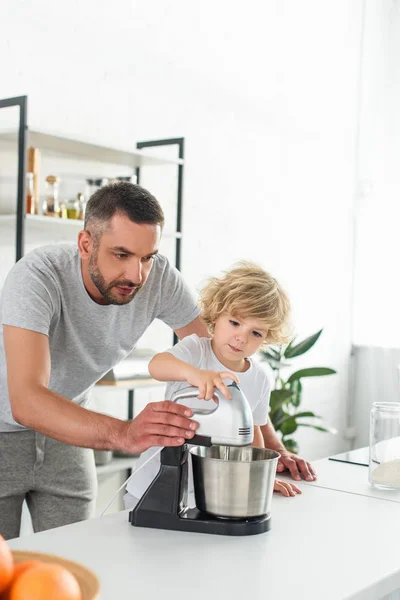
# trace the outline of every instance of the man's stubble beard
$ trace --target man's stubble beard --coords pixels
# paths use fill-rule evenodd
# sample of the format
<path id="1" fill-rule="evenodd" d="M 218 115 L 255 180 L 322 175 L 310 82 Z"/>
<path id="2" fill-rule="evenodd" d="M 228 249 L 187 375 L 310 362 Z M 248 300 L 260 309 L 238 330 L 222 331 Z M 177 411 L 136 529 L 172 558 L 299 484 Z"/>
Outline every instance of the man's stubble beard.
<path id="1" fill-rule="evenodd" d="M 113 282 L 108 286 L 97 264 L 97 251 L 94 249 L 89 261 L 88 270 L 92 281 L 107 303 L 115 305 L 124 305 L 130 303 L 135 297 L 137 293 L 142 286 L 138 285 L 131 295 L 127 296 L 124 298 L 118 299 L 113 296 L 112 291 L 116 284 L 123 286 L 132 283 L 127 281 Z"/>

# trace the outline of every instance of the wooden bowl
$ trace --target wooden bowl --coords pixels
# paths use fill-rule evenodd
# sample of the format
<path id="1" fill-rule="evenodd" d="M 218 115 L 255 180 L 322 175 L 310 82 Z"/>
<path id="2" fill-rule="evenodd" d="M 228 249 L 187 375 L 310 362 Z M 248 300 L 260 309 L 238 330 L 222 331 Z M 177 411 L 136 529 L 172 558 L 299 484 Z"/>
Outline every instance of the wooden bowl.
<path id="1" fill-rule="evenodd" d="M 36 552 L 24 551 L 18 551 L 14 550 L 12 553 L 16 564 L 29 560 L 39 560 L 45 563 L 53 563 L 61 565 L 67 569 L 76 577 L 82 592 L 82 600 L 98 600 L 100 596 L 100 587 L 99 580 L 93 572 L 81 564 L 76 562 L 65 559 L 55 555 Z"/>

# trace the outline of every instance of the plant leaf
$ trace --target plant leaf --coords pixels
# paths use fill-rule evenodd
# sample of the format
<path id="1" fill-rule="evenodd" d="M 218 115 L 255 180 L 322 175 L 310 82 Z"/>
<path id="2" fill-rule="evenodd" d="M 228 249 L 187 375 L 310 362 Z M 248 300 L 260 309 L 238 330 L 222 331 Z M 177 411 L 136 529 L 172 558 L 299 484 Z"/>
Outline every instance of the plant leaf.
<path id="1" fill-rule="evenodd" d="M 303 354 L 309 350 L 316 342 L 320 336 L 323 330 L 321 330 L 305 339 L 299 343 L 294 346 L 289 345 L 286 349 L 284 353 L 285 358 L 292 358 Z"/>
<path id="2" fill-rule="evenodd" d="M 276 360 L 280 360 L 282 356 L 282 354 L 280 350 L 278 350 L 272 346 L 268 346 L 267 350 L 274 356 Z"/>
<path id="3" fill-rule="evenodd" d="M 286 412 L 282 409 L 279 411 L 279 415 L 275 415 L 276 430 L 281 430 L 281 427 L 282 423 L 286 422 L 291 419 L 293 418 L 291 414 Z"/>
<path id="4" fill-rule="evenodd" d="M 297 424 L 295 419 L 293 418 L 289 418 L 283 422 L 280 426 L 280 430 L 281 430 L 283 436 L 289 435 L 293 433 L 297 430 L 298 424 Z"/>
<path id="5" fill-rule="evenodd" d="M 274 413 L 270 413 L 269 417 L 272 424 L 275 430 L 275 431 L 279 431 L 280 422 L 285 418 L 285 414 L 283 410 L 279 407 Z"/>
<path id="6" fill-rule="evenodd" d="M 295 413 L 295 414 L 291 416 L 296 419 L 302 417 L 310 417 L 314 418 L 321 419 L 322 417 L 310 411 L 307 411 L 303 412 Z"/>
<path id="7" fill-rule="evenodd" d="M 262 358 L 261 356 L 261 361 L 266 362 L 270 365 L 273 370 L 279 370 L 283 367 L 291 366 L 290 365 L 290 363 L 284 363 L 277 360 L 272 356 L 263 351 Z"/>
<path id="8" fill-rule="evenodd" d="M 315 367 L 313 368 L 308 368 L 297 371 L 288 378 L 287 382 L 290 383 L 297 379 L 300 379 L 304 377 L 310 377 L 330 375 L 336 373 L 336 371 L 330 368 L 324 367 Z"/>
<path id="9" fill-rule="evenodd" d="M 276 420 L 277 427 L 282 431 L 282 425 L 287 422 L 294 419 L 299 427 L 302 423 L 297 421 L 298 418 L 315 418 L 319 419 L 323 417 L 321 417 L 316 415 L 312 412 L 308 411 L 294 414 L 285 413 L 282 409 L 281 413 L 280 418 Z"/>
<path id="10" fill-rule="evenodd" d="M 283 440 L 284 445 L 286 449 L 290 452 L 297 453 L 299 448 L 298 443 L 293 439 L 286 439 L 288 440 Z"/>
<path id="11" fill-rule="evenodd" d="M 273 416 L 277 410 L 281 409 L 282 405 L 291 398 L 292 394 L 291 390 L 287 390 L 281 389 L 283 390 L 274 390 L 271 392 L 270 405 L 270 411 L 271 421 L 273 418 Z"/>
<path id="12" fill-rule="evenodd" d="M 284 357 L 286 354 L 286 352 L 290 352 L 291 348 L 292 348 L 295 341 L 296 337 L 293 337 L 289 343 L 286 347 L 284 351 Z"/>
<path id="13" fill-rule="evenodd" d="M 271 352 L 272 348 L 265 348 L 261 350 L 258 350 L 262 361 L 271 359 L 278 360 L 280 357 Z"/>
<path id="14" fill-rule="evenodd" d="M 292 400 L 291 400 L 294 407 L 297 408 L 300 406 L 302 397 L 302 384 L 300 379 L 296 379 L 290 383 L 290 389 L 291 389 L 293 393 Z"/>
<path id="15" fill-rule="evenodd" d="M 310 427 L 322 432 L 327 432 L 332 434 L 335 435 L 338 433 L 337 429 L 333 428 L 327 428 L 320 426 L 309 424 L 303 423 L 299 423 L 298 426 L 306 427 Z"/>

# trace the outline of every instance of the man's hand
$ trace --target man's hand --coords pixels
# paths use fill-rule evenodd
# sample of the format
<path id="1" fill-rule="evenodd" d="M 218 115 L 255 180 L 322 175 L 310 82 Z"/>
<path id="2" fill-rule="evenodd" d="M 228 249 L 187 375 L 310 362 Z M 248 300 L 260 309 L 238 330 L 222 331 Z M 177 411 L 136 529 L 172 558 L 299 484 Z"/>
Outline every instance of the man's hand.
<path id="1" fill-rule="evenodd" d="M 134 419 L 126 423 L 124 439 L 120 440 L 116 440 L 115 446 L 132 453 L 140 453 L 154 446 L 181 446 L 185 441 L 185 439 L 191 439 L 199 425 L 198 423 L 190 419 L 194 412 L 188 407 L 169 401 L 162 401 L 148 404 L 140 414 Z"/>
<path id="2" fill-rule="evenodd" d="M 229 372 L 220 372 L 209 370 L 203 370 L 193 366 L 187 374 L 187 382 L 191 385 L 199 389 L 199 393 L 198 398 L 201 399 L 210 400 L 213 396 L 215 388 L 219 389 L 224 396 L 229 400 L 232 399 L 227 386 L 224 382 L 223 379 L 229 378 L 237 383 L 239 383 L 237 376 Z"/>
<path id="3" fill-rule="evenodd" d="M 316 473 L 311 464 L 307 462 L 303 459 L 296 455 L 287 451 L 279 450 L 281 456 L 278 462 L 277 469 L 277 473 L 282 473 L 285 471 L 289 471 L 293 479 L 298 481 L 302 479 L 309 481 L 315 481 L 317 478 Z"/>

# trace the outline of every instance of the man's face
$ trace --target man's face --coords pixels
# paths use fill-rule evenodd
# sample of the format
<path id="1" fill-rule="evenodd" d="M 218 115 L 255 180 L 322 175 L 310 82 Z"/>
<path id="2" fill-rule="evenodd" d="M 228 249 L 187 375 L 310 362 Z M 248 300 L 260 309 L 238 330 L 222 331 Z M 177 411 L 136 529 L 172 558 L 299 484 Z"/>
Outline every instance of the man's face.
<path id="1" fill-rule="evenodd" d="M 93 245 L 88 265 L 88 271 L 92 282 L 106 304 L 124 305 L 132 301 L 138 291 L 145 283 L 150 273 L 155 255 L 158 251 L 161 234 L 161 225 L 136 224 L 124 215 L 117 214 L 111 219 L 108 229 L 100 238 L 98 246 Z"/>

